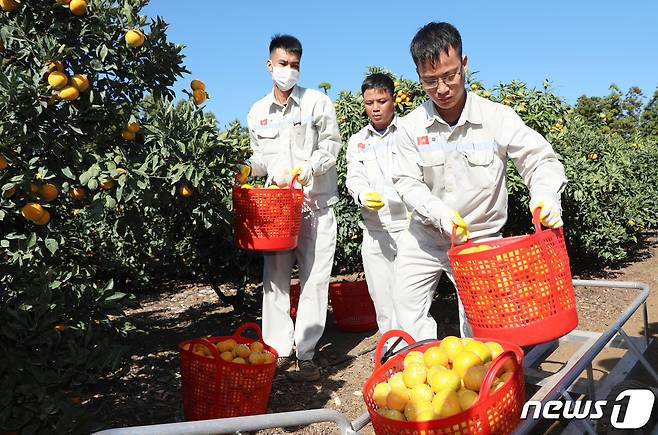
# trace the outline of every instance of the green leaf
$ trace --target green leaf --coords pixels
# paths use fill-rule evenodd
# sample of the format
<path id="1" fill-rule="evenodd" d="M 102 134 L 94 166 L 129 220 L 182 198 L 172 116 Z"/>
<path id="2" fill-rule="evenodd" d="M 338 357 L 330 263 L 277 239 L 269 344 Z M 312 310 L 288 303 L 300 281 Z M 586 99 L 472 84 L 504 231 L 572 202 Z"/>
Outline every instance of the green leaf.
<path id="1" fill-rule="evenodd" d="M 61 172 L 67 177 L 72 180 L 75 180 L 75 177 L 71 171 L 68 166 L 63 168 L 62 168 Z"/>
<path id="2" fill-rule="evenodd" d="M 46 237 L 45 244 L 46 248 L 52 253 L 50 254 L 55 254 L 58 248 L 58 243 L 55 239 L 47 238 Z"/>

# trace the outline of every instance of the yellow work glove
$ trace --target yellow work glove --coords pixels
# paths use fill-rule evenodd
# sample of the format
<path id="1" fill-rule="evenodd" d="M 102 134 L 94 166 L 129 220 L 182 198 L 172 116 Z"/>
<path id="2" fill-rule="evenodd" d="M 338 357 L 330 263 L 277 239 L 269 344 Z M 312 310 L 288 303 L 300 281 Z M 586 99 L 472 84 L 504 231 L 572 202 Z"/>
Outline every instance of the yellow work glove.
<path id="1" fill-rule="evenodd" d="M 292 176 L 298 175 L 297 181 L 304 186 L 307 186 L 310 182 L 313 176 L 313 171 L 312 167 L 309 162 L 305 162 L 293 168 Z"/>
<path id="2" fill-rule="evenodd" d="M 455 233 L 455 242 L 459 243 L 463 243 L 467 241 L 470 236 L 466 223 L 460 215 L 457 210 L 453 209 L 447 209 L 440 218 L 441 226 L 444 232 L 448 234 L 452 234 L 453 228 L 456 224 L 457 227 Z"/>
<path id="3" fill-rule="evenodd" d="M 382 199 L 380 193 L 373 191 L 367 191 L 369 192 L 364 192 L 359 195 L 359 200 L 362 205 L 367 208 L 375 211 L 381 209 L 385 204 Z"/>
<path id="4" fill-rule="evenodd" d="M 529 206 L 530 210 L 533 215 L 536 208 L 540 208 L 540 220 L 543 225 L 550 228 L 558 228 L 563 226 L 563 222 L 561 216 L 561 207 L 559 202 L 553 199 L 539 197 L 531 199 Z"/>
<path id="5" fill-rule="evenodd" d="M 245 184 L 251 172 L 251 168 L 249 165 L 243 164 L 244 165 L 240 165 L 238 172 L 235 176 L 235 179 L 238 184 Z"/>

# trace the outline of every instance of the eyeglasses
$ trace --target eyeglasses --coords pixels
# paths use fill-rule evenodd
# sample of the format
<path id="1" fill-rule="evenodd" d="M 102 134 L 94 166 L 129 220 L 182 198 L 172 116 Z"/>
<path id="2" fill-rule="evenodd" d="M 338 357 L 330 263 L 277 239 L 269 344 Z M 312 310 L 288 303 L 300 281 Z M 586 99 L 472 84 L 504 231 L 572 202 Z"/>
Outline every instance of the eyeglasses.
<path id="1" fill-rule="evenodd" d="M 460 70 L 452 74 L 446 76 L 428 80 L 422 79 L 419 81 L 424 89 L 429 90 L 437 88 L 441 82 L 447 86 L 451 86 L 457 84 L 459 80 L 459 78 L 464 71 L 461 67 Z"/>

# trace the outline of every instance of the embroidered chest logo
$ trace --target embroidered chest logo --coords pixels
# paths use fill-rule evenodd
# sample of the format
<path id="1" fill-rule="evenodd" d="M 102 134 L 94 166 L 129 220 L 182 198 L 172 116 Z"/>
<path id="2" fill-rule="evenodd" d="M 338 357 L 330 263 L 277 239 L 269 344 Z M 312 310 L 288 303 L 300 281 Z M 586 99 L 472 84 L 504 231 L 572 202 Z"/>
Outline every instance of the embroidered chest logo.
<path id="1" fill-rule="evenodd" d="M 267 119 L 264 119 L 260 120 L 260 125 L 262 126 L 266 126 L 268 122 L 268 120 Z"/>
<path id="2" fill-rule="evenodd" d="M 429 137 L 427 135 L 423 136 L 417 137 L 417 145 L 428 145 L 429 143 Z"/>

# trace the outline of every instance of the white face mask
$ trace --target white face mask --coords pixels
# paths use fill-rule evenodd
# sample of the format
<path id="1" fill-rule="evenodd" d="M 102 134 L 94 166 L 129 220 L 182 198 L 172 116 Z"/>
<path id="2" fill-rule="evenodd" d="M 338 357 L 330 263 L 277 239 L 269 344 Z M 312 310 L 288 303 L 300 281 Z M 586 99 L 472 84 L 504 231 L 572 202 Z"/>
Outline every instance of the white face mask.
<path id="1" fill-rule="evenodd" d="M 298 83 L 299 79 L 299 71 L 293 69 L 288 67 L 273 67 L 272 74 L 273 80 L 278 88 L 283 91 L 287 91 L 291 89 Z"/>

